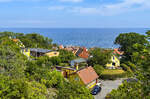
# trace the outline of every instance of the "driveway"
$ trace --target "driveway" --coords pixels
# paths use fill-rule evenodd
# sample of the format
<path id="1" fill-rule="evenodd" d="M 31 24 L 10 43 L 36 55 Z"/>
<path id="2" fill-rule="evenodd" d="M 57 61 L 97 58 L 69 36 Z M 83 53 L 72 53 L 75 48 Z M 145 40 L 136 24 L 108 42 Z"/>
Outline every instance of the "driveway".
<path id="1" fill-rule="evenodd" d="M 107 93 L 111 92 L 112 89 L 117 89 L 120 84 L 121 86 L 122 82 L 123 79 L 118 79 L 116 80 L 109 80 L 101 81 L 102 85 L 102 89 L 100 93 L 94 96 L 95 98 L 96 99 L 105 99 L 105 97 L 107 94 Z"/>

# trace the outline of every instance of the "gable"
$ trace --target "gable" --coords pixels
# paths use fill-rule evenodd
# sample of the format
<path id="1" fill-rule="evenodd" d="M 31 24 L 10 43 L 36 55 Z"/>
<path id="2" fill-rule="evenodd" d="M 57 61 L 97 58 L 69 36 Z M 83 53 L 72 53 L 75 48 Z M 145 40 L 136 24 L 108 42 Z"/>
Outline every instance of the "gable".
<path id="1" fill-rule="evenodd" d="M 93 68 L 91 66 L 86 68 L 85 68 L 77 72 L 78 75 L 83 82 L 83 83 L 87 85 L 88 84 L 95 80 L 99 77 Z"/>

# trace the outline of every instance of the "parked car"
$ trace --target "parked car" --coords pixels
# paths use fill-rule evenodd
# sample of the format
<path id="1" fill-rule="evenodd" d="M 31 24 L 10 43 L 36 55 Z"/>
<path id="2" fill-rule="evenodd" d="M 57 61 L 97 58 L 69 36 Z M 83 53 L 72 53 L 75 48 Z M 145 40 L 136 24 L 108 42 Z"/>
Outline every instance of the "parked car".
<path id="1" fill-rule="evenodd" d="M 96 95 L 100 92 L 102 88 L 100 86 L 96 85 L 97 86 L 94 86 L 93 90 L 91 92 L 92 95 Z"/>

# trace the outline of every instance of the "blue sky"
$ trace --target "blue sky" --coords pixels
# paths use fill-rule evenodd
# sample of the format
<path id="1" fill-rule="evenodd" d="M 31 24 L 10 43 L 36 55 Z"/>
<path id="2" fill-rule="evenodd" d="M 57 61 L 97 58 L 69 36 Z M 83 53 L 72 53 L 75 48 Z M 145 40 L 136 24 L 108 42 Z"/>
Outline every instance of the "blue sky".
<path id="1" fill-rule="evenodd" d="M 144 27 L 149 28 L 150 24 L 150 0 L 0 0 L 0 27 L 29 27 L 34 28 L 38 27 L 45 28 L 51 27 L 49 28 L 135 28 L 139 27 L 142 28 Z"/>

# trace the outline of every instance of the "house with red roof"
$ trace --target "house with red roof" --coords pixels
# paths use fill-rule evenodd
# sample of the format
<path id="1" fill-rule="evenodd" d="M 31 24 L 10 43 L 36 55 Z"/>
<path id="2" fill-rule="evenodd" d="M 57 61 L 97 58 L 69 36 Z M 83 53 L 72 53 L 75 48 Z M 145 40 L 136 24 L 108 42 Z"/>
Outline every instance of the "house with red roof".
<path id="1" fill-rule="evenodd" d="M 124 52 L 123 51 L 119 51 L 118 47 L 117 49 L 116 47 L 113 52 L 114 54 L 123 55 Z"/>
<path id="2" fill-rule="evenodd" d="M 83 85 L 84 85 L 88 88 L 92 88 L 97 84 L 99 76 L 97 74 L 94 69 L 90 66 L 85 68 L 84 68 L 80 70 L 79 70 L 76 72 L 70 75 L 70 80 L 78 81 Z"/>
<path id="3" fill-rule="evenodd" d="M 82 48 L 78 48 L 80 49 L 76 52 L 76 56 L 78 56 L 78 57 L 87 59 L 89 56 L 88 50 L 84 47 Z"/>

